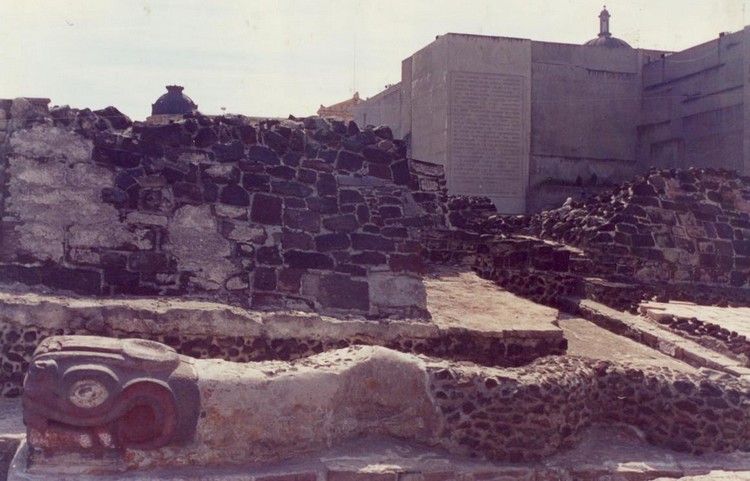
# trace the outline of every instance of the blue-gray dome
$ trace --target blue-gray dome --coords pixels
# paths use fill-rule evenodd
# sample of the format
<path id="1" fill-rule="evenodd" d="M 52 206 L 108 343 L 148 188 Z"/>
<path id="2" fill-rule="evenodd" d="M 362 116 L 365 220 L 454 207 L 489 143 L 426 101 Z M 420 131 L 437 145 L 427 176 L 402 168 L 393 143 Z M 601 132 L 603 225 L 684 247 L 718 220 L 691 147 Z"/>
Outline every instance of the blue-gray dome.
<path id="1" fill-rule="evenodd" d="M 160 97 L 152 106 L 152 115 L 180 115 L 195 112 L 198 106 L 187 96 L 182 93 L 184 87 L 175 85 L 170 85 L 165 87 L 168 92 Z"/>

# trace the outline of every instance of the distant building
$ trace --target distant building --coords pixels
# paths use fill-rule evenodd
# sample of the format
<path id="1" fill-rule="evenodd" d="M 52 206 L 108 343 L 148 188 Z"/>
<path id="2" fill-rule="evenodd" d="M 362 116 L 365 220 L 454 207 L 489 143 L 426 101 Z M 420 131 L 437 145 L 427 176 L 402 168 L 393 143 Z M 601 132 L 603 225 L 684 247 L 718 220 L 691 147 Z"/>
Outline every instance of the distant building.
<path id="1" fill-rule="evenodd" d="M 360 98 L 359 93 L 356 91 L 352 98 L 332 105 L 327 107 L 321 105 L 317 112 L 319 116 L 327 118 L 335 118 L 340 120 L 349 121 L 354 119 L 354 108 L 364 101 Z"/>
<path id="2" fill-rule="evenodd" d="M 167 122 L 174 119 L 181 119 L 186 114 L 196 112 L 198 107 L 187 95 L 183 94 L 184 87 L 176 85 L 166 85 L 167 93 L 160 96 L 152 106 L 152 114 L 146 121 L 153 122 Z"/>
<path id="3" fill-rule="evenodd" d="M 750 92 L 750 27 L 677 53 L 636 49 L 610 34 L 610 14 L 605 8 L 599 15 L 599 35 L 582 46 L 503 37 L 447 33 L 403 61 L 401 81 L 355 107 L 355 121 L 361 125 L 388 124 L 397 136 L 409 139 L 411 157 L 445 165 L 450 193 L 489 196 L 502 213 L 521 213 L 558 205 L 567 197 L 579 198 L 582 191 L 592 194 L 604 184 L 622 182 L 653 165 L 659 167 L 722 167 L 750 174 L 750 108 L 744 109 L 744 99 Z"/>

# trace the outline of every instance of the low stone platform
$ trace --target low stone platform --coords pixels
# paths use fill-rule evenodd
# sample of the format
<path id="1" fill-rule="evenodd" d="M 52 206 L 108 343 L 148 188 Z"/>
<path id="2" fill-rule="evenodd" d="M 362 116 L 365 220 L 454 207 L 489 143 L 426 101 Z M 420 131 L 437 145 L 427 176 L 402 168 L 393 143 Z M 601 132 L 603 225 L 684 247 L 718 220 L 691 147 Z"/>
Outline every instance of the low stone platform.
<path id="1" fill-rule="evenodd" d="M 218 358 L 239 362 L 270 360 L 292 360 L 351 345 L 378 345 L 401 351 L 454 360 L 464 360 L 486 365 L 519 366 L 548 355 L 564 354 L 567 344 L 562 331 L 556 324 L 557 311 L 513 295 L 468 271 L 444 268 L 427 275 L 424 281 L 431 320 L 398 318 L 371 320 L 360 317 L 337 318 L 307 312 L 291 311 L 253 311 L 218 303 L 170 298 L 147 299 L 119 298 L 100 299 L 64 296 L 7 288 L 0 291 L 0 341 L 4 346 L 4 370 L 0 372 L 0 397 L 19 395 L 27 364 L 39 341 L 51 335 L 71 334 L 142 338 L 160 342 L 175 348 L 179 353 L 198 358 Z"/>
<path id="2" fill-rule="evenodd" d="M 644 442 L 638 431 L 624 425 L 596 424 L 587 429 L 578 445 L 543 462 L 531 463 L 496 463 L 464 457 L 382 436 L 365 437 L 335 448 L 283 463 L 226 468 L 199 468 L 195 467 L 98 476 L 78 474 L 29 474 L 22 469 L 26 449 L 22 442 L 9 473 L 0 472 L 0 480 L 17 481 L 196 481 L 201 480 L 230 481 L 512 481 L 548 481 L 571 480 L 600 481 L 642 481 L 678 479 L 708 481 L 750 480 L 750 455 L 743 453 L 695 456 L 654 447 Z"/>

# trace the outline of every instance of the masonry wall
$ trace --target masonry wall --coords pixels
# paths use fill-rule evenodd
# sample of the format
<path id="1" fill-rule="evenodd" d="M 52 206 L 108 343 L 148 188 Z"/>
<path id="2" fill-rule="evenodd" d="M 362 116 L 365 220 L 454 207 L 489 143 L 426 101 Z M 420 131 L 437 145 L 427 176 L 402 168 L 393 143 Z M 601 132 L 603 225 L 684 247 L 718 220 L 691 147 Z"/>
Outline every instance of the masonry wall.
<path id="1" fill-rule="evenodd" d="M 371 125 L 375 126 L 386 125 L 391 128 L 395 137 L 401 139 L 408 133 L 403 131 L 401 124 L 401 104 L 402 102 L 401 83 L 397 83 L 354 107 L 354 119 L 357 124 L 363 126 Z"/>
<path id="2" fill-rule="evenodd" d="M 582 191 L 591 191 L 601 184 L 613 185 L 629 179 L 638 172 L 636 153 L 636 126 L 640 115 L 641 69 L 645 53 L 641 50 L 622 48 L 603 48 L 532 41 L 532 64 L 531 145 L 528 210 L 532 212 L 558 207 L 568 196 L 579 198 Z M 566 197 L 559 186 L 571 186 L 574 192 Z"/>
<path id="3" fill-rule="evenodd" d="M 402 62 L 402 81 L 363 103 L 358 109 L 357 118 L 372 124 L 371 119 L 386 122 L 408 140 L 410 157 L 445 166 L 449 190 L 456 195 L 478 195 L 490 197 L 503 213 L 519 213 L 525 210 L 528 167 L 530 80 L 530 40 L 449 33 L 440 37 Z"/>
<path id="4" fill-rule="evenodd" d="M 709 167 L 731 169 L 747 173 L 747 128 L 744 97 L 747 93 L 749 34 L 747 30 L 724 35 L 714 40 L 662 58 L 647 64 L 644 68 L 643 99 L 642 117 L 638 128 L 639 146 L 638 156 L 644 166 L 670 168 Z"/>
<path id="5" fill-rule="evenodd" d="M 567 202 L 560 208 L 534 215 L 511 217 L 489 216 L 468 225 L 468 229 L 478 234 L 475 268 L 482 276 L 493 279 L 509 290 L 553 306 L 562 296 L 588 297 L 620 309 L 629 309 L 645 297 L 658 296 L 707 304 L 750 305 L 750 178 L 738 176 L 732 172 L 711 169 L 669 170 L 654 170 L 629 182 L 616 186 L 608 193 L 589 198 L 586 202 Z"/>
<path id="6" fill-rule="evenodd" d="M 420 237 L 423 228 L 444 225 L 444 182 L 441 169 L 405 158 L 406 147 L 385 128 L 360 130 L 354 123 L 330 122 L 318 118 L 254 123 L 242 117 L 208 118 L 200 115 L 164 125 L 132 122 L 112 107 L 98 112 L 65 108 L 27 115 L 19 110 L 14 115 L 19 123 L 10 137 L 3 163 L 5 191 L 0 264 L 0 281 L 65 290 L 88 295 L 182 296 L 206 298 L 259 309 L 289 308 L 340 313 L 352 312 L 377 317 L 393 315 L 426 316 L 424 290 L 419 277 L 423 269 Z M 21 99 L 12 102 L 12 109 L 28 101 Z"/>

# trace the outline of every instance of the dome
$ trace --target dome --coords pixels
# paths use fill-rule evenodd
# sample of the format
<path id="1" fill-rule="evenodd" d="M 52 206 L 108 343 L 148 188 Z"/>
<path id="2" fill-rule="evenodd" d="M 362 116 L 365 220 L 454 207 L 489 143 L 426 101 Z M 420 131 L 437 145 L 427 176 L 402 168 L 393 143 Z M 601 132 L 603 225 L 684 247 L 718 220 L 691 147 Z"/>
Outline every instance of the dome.
<path id="1" fill-rule="evenodd" d="M 170 85 L 165 87 L 168 92 L 157 99 L 152 106 L 152 115 L 180 115 L 193 112 L 197 110 L 197 105 L 187 96 L 182 93 L 184 87 L 175 85 Z"/>
<path id="2" fill-rule="evenodd" d="M 592 46 L 614 48 L 632 48 L 628 43 L 618 38 L 610 36 L 601 36 L 588 41 L 583 45 L 588 46 Z"/>
<path id="3" fill-rule="evenodd" d="M 588 41 L 583 45 L 588 46 L 614 48 L 632 48 L 628 43 L 618 38 L 612 36 L 609 30 L 609 21 L 610 15 L 605 6 L 599 15 L 600 23 L 600 31 L 597 38 Z"/>

